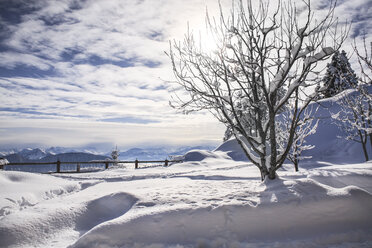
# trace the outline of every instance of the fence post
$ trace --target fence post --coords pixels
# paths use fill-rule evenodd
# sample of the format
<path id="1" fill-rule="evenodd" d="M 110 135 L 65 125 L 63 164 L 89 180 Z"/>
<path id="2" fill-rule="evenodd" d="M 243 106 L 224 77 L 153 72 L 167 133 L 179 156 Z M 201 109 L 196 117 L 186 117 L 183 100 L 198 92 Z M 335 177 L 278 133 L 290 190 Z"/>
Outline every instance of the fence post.
<path id="1" fill-rule="evenodd" d="M 77 163 L 77 172 L 80 172 L 80 163 Z"/>
<path id="2" fill-rule="evenodd" d="M 169 162 L 166 158 L 165 163 L 165 167 L 169 166 L 168 165 L 168 161 Z"/>
<path id="3" fill-rule="evenodd" d="M 105 165 L 105 169 L 108 169 L 109 165 L 109 164 L 106 160 Z"/>
<path id="4" fill-rule="evenodd" d="M 138 169 L 138 160 L 136 158 L 135 163 L 135 169 Z"/>
<path id="5" fill-rule="evenodd" d="M 60 173 L 61 169 L 61 163 L 59 159 L 57 161 L 57 166 L 56 170 L 57 168 L 57 173 Z"/>

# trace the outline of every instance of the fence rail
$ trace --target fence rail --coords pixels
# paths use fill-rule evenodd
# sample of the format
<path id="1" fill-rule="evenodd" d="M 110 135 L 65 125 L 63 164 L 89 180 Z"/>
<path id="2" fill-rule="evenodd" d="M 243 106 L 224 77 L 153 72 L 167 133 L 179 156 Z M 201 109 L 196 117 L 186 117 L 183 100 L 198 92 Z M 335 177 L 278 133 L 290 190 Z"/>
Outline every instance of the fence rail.
<path id="1" fill-rule="evenodd" d="M 135 165 L 135 169 L 139 169 L 139 164 L 150 163 L 160 163 L 164 164 L 165 167 L 169 166 L 170 163 L 175 163 L 182 162 L 182 160 L 156 160 L 142 161 L 138 160 L 132 161 L 121 161 L 105 160 L 101 161 L 101 160 L 86 162 L 88 161 L 78 162 L 64 162 L 57 160 L 59 161 L 53 162 L 40 162 L 10 163 L 4 165 L 0 165 L 0 169 L 3 169 L 5 165 L 6 166 L 22 166 L 43 165 L 56 165 L 56 173 L 69 172 L 73 172 L 77 173 L 81 172 L 81 165 L 92 164 L 103 164 L 105 165 L 105 169 L 108 169 L 110 164 L 133 164 Z M 61 168 L 61 164 L 76 164 L 76 171 L 62 171 Z"/>

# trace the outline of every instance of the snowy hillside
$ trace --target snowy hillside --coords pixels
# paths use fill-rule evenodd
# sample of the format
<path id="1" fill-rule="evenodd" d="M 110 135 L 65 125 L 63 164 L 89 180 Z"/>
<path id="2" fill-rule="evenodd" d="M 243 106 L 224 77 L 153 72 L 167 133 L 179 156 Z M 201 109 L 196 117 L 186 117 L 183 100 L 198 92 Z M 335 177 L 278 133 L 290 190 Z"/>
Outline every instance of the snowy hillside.
<path id="1" fill-rule="evenodd" d="M 340 107 L 337 103 L 343 96 L 350 94 L 358 94 L 353 90 L 347 90 L 342 93 L 330 98 L 322 100 L 312 105 L 319 106 L 316 116 L 320 119 L 316 134 L 312 135 L 307 138 L 308 143 L 315 145 L 314 149 L 308 151 L 304 154 L 313 156 L 314 160 L 323 161 L 344 163 L 357 162 L 361 162 L 365 161 L 361 144 L 353 141 L 345 140 L 347 134 L 341 130 L 334 124 L 334 120 L 331 119 L 331 115 L 340 112 Z M 371 146 L 368 141 L 367 148 L 368 154 L 372 157 L 372 151 Z M 372 87 L 368 87 L 371 94 L 372 94 Z"/>
<path id="2" fill-rule="evenodd" d="M 318 109 L 315 115 L 319 120 L 317 131 L 315 134 L 311 135 L 306 138 L 307 144 L 314 145 L 315 148 L 305 151 L 303 155 L 308 156 L 312 156 L 311 162 L 318 161 L 344 163 L 359 163 L 365 161 L 361 144 L 353 141 L 347 140 L 344 138 L 348 135 L 341 130 L 340 130 L 331 117 L 331 115 L 339 112 L 340 108 L 337 102 L 344 94 L 355 94 L 353 90 L 348 90 L 343 93 L 330 98 L 324 99 L 309 106 L 309 108 Z M 239 145 L 233 138 L 217 147 L 215 151 L 222 151 L 227 152 L 230 157 L 235 160 L 246 161 L 246 157 Z M 372 151 L 371 146 L 368 142 L 367 147 L 368 154 L 372 157 Z M 306 164 L 308 160 L 305 160 L 299 163 Z M 372 87 L 369 88 L 372 95 Z"/>

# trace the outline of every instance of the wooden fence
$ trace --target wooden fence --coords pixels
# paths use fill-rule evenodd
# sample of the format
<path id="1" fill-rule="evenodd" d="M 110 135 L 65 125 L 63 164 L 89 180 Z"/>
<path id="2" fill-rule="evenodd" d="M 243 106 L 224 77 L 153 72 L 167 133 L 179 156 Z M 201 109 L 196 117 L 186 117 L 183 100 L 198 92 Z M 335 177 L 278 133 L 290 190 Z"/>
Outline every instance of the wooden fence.
<path id="1" fill-rule="evenodd" d="M 0 169 L 3 169 L 5 165 L 6 166 L 17 166 L 50 165 L 56 165 L 56 173 L 77 173 L 81 172 L 81 165 L 92 164 L 104 164 L 106 170 L 107 168 L 108 170 L 110 163 L 111 165 L 122 164 L 133 164 L 134 162 L 135 168 L 135 169 L 139 169 L 139 164 L 159 163 L 158 167 L 164 165 L 165 167 L 169 166 L 170 163 L 175 163 L 182 162 L 182 160 L 163 160 L 145 161 L 141 161 L 137 160 L 133 161 L 118 161 L 106 160 L 100 161 L 78 162 L 62 162 L 58 160 L 59 161 L 53 162 L 43 162 L 21 163 L 9 163 L 4 165 L 0 165 Z M 76 163 L 76 170 L 74 171 L 68 170 L 70 171 L 62 171 L 61 168 L 61 164 L 71 164 L 75 165 Z"/>

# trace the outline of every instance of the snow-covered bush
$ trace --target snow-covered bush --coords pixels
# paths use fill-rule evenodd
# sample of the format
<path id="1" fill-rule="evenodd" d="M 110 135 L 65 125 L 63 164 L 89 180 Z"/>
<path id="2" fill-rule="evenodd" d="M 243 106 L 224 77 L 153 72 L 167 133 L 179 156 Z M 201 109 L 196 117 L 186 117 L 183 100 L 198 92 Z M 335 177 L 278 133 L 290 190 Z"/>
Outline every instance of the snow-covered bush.
<path id="1" fill-rule="evenodd" d="M 3 169 L 4 165 L 10 164 L 9 163 L 9 161 L 7 159 L 3 158 L 0 157 L 0 169 Z"/>
<path id="2" fill-rule="evenodd" d="M 297 7 L 293 1 L 280 2 L 275 7 L 262 2 L 255 7 L 255 1 L 236 1 L 228 17 L 221 8 L 219 21 L 207 17 L 207 24 L 217 43 L 217 48 L 212 51 L 204 50 L 191 32 L 186 33 L 183 43 L 175 41 L 171 43 L 169 55 L 177 81 L 177 87 L 186 90 L 181 93 L 175 92 L 171 105 L 187 113 L 200 110 L 209 110 L 217 119 L 228 127 L 250 160 L 260 170 L 262 181 L 267 176 L 271 179 L 276 178 L 276 171 L 281 167 L 291 150 L 301 123 L 302 116 L 307 107 L 317 96 L 316 85 L 320 82 L 318 62 L 326 60 L 339 49 L 346 37 L 347 31 L 339 26 L 334 17 L 335 2 L 331 2 L 329 9 L 323 19 L 316 20 L 309 1 L 296 2 Z M 288 107 L 292 108 L 292 116 L 285 124 L 286 130 L 279 128 L 280 113 Z M 280 139 L 280 132 L 288 133 L 287 139 Z"/>

